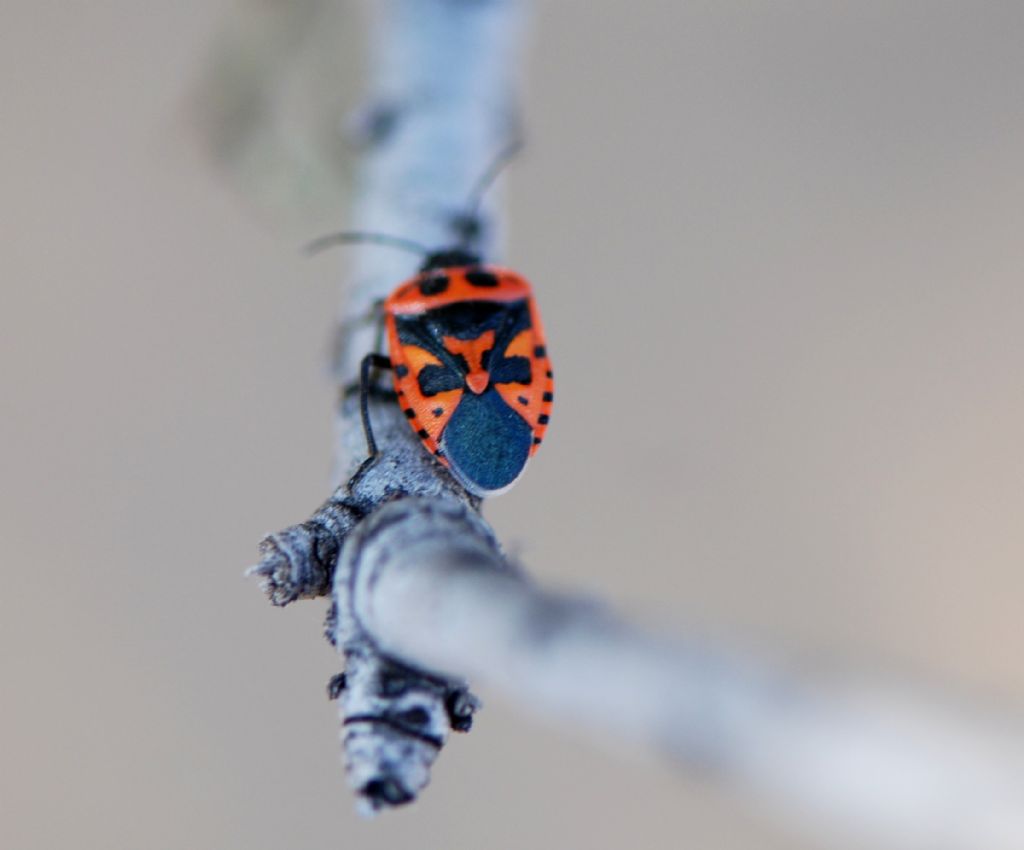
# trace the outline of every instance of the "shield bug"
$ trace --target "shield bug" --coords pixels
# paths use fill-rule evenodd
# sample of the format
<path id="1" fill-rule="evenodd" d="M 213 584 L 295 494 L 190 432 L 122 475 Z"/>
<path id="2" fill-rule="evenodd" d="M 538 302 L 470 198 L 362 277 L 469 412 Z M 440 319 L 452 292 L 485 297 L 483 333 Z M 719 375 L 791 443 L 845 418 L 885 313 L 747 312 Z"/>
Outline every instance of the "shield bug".
<path id="1" fill-rule="evenodd" d="M 363 359 L 360 378 L 361 411 L 371 463 L 378 453 L 367 406 L 373 368 L 391 368 L 398 402 L 408 422 L 426 450 L 436 457 L 470 493 L 483 497 L 502 493 L 514 484 L 544 439 L 553 403 L 553 375 L 537 306 L 528 280 L 512 270 L 484 263 L 481 257 L 464 247 L 479 227 L 476 211 L 482 194 L 504 162 L 513 154 L 518 145 L 503 152 L 478 184 L 469 214 L 460 217 L 463 244 L 434 253 L 410 240 L 384 234 L 347 232 L 322 237 L 309 246 L 314 252 L 336 243 L 373 242 L 416 252 L 425 258 L 417 274 L 397 286 L 383 303 L 382 314 L 389 354 L 371 353 Z"/>
<path id="2" fill-rule="evenodd" d="M 512 270 L 480 263 L 480 258 L 457 249 L 429 255 L 417 275 L 397 287 L 383 305 L 389 357 L 399 402 L 410 425 L 424 445 L 470 491 L 483 497 L 504 492 L 518 479 L 527 462 L 541 444 L 548 424 L 553 400 L 553 377 L 538 310 L 528 281 Z"/>

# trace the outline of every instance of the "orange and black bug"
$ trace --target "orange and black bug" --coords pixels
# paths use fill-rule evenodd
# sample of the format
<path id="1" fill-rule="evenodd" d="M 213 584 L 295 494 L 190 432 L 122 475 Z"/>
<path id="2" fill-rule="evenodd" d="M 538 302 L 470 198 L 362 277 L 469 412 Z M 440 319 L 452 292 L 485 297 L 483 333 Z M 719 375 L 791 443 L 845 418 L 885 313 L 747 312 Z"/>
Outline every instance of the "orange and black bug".
<path id="1" fill-rule="evenodd" d="M 553 398 L 553 376 L 537 307 L 529 283 L 515 271 L 483 263 L 480 257 L 462 247 L 431 253 L 414 242 L 382 234 L 342 233 L 322 238 L 309 247 L 316 250 L 338 242 L 375 242 L 421 253 L 426 257 L 418 273 L 395 288 L 383 304 L 383 317 L 388 343 L 388 356 L 374 352 L 363 359 L 360 378 L 360 403 L 370 462 L 378 455 L 368 409 L 371 369 L 391 367 L 398 401 L 410 425 L 427 450 L 443 463 L 467 490 L 479 496 L 496 495 L 508 489 L 520 476 L 528 460 L 542 443 L 550 417 Z M 514 149 L 506 150 L 478 186 L 477 201 L 462 222 L 474 225 L 479 196 Z"/>
<path id="2" fill-rule="evenodd" d="M 458 248 L 429 255 L 417 275 L 398 286 L 382 305 L 389 355 L 369 354 L 362 361 L 360 388 L 361 411 L 371 460 L 378 454 L 368 410 L 371 368 L 392 368 L 397 399 L 411 427 L 426 448 L 471 492 L 479 496 L 497 495 L 512 486 L 542 442 L 549 421 L 553 399 L 553 375 L 539 314 L 529 283 L 514 271 L 481 263 L 478 257 Z"/>
<path id="3" fill-rule="evenodd" d="M 483 264 L 473 255 L 457 250 L 430 255 L 416 276 L 396 288 L 384 303 L 384 316 L 396 392 L 406 418 L 426 448 L 438 458 L 469 491 L 481 496 L 495 495 L 510 488 L 544 439 L 553 400 L 553 377 L 540 318 L 529 282 L 511 270 Z"/>

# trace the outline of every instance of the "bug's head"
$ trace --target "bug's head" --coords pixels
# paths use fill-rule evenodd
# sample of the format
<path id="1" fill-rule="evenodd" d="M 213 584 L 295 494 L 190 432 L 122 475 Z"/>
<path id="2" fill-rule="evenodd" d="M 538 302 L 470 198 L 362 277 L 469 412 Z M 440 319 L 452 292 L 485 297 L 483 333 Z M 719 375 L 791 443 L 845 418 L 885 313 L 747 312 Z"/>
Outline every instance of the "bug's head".
<path id="1" fill-rule="evenodd" d="M 459 247 L 455 247 L 431 253 L 427 255 L 419 271 L 424 272 L 438 269 L 478 265 L 482 262 L 480 256 Z"/>

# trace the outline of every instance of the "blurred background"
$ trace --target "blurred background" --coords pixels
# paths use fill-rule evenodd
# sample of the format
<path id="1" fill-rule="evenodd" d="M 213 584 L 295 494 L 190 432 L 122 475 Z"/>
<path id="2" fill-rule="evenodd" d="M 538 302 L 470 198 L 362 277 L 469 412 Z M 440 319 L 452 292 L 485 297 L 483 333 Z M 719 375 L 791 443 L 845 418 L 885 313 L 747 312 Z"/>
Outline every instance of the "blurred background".
<path id="1" fill-rule="evenodd" d="M 651 625 L 958 688 L 1000 705 L 1024 700 L 1024 527 L 1024 238 L 1024 4 L 991 2 L 550 2 L 535 3 L 526 68 L 527 151 L 509 171 L 509 261 L 535 282 L 558 375 L 558 402 L 546 445 L 517 489 L 487 505 L 486 515 L 542 582 L 602 596 Z M 368 4 L 313 2 L 66 3 L 6 0 L 0 29 L 2 278 L 0 285 L 0 523 L 4 584 L 0 600 L 0 845 L 11 848 L 246 848 L 544 847 L 814 850 L 833 846 L 792 835 L 723 786 L 675 773 L 653 755 L 603 749 L 490 693 L 472 735 L 453 739 L 435 766 L 433 783 L 416 806 L 368 822 L 357 819 L 340 762 L 337 719 L 323 686 L 340 664 L 321 634 L 321 600 L 275 610 L 243 575 L 263 534 L 304 519 L 328 493 L 332 388 L 326 371 L 332 317 L 338 298 L 338 261 L 306 262 L 297 249 L 308 237 L 348 224 L 346 186 L 356 157 L 338 130 L 360 99 Z"/>

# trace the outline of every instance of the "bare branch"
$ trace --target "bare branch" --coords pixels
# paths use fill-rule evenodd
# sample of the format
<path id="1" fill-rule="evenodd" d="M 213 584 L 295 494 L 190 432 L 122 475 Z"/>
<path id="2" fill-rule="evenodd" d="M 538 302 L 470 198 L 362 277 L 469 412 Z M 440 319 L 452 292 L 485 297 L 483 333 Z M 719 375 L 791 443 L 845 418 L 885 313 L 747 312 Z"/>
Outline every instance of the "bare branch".
<path id="1" fill-rule="evenodd" d="M 1019 848 L 1024 840 L 1024 737 L 1019 724 L 993 713 L 986 716 L 920 692 L 872 681 L 795 675 L 703 643 L 658 638 L 619 619 L 597 604 L 543 591 L 504 563 L 473 513 L 458 505 L 408 498 L 378 510 L 349 541 L 343 560 L 356 615 L 378 646 L 388 654 L 494 686 L 529 710 L 616 740 L 639 743 L 754 792 L 778 812 L 836 835 L 837 827 L 890 847 L 970 850 Z"/>
<path id="2" fill-rule="evenodd" d="M 990 722 L 895 688 L 795 674 L 710 646 L 652 636 L 591 603 L 542 591 L 506 562 L 474 499 L 423 449 L 384 386 L 372 396 L 370 410 L 381 457 L 365 465 L 366 448 L 353 393 L 360 360 L 377 345 L 378 302 L 415 269 L 408 256 L 376 245 L 357 248 L 335 363 L 339 389 L 335 454 L 337 491 L 309 520 L 265 539 L 256 573 L 275 605 L 331 593 L 327 635 L 345 657 L 346 672 L 331 680 L 329 694 L 339 700 L 347 771 L 366 812 L 411 801 L 428 782 L 430 767 L 451 731 L 466 730 L 477 705 L 463 677 L 492 684 L 535 711 L 621 739 L 641 742 L 757 794 L 775 810 L 894 847 L 936 850 L 1016 850 L 1024 845 L 1024 754 L 1018 725 Z M 379 15 L 371 95 L 359 122 L 369 129 L 353 226 L 444 247 L 465 223 L 467 196 L 495 155 L 510 139 L 520 9 L 513 0 L 389 0 L 375 5 Z M 498 238 L 492 222 L 482 221 L 477 248 L 491 256 Z M 456 44 L 459 61 L 437 61 Z"/>
<path id="3" fill-rule="evenodd" d="M 339 389 L 335 462 L 337 492 L 309 521 L 268 536 L 261 545 L 261 562 L 251 569 L 275 605 L 334 592 L 326 633 L 346 659 L 345 675 L 331 680 L 331 694 L 339 699 L 347 771 L 365 812 L 412 801 L 429 779 L 429 768 L 451 730 L 468 731 L 476 702 L 461 679 L 429 673 L 414 661 L 402 663 L 380 653 L 359 625 L 351 606 L 348 567 L 334 567 L 348 540 L 384 504 L 410 496 L 441 500 L 474 512 L 480 505 L 422 447 L 384 387 L 371 396 L 370 413 L 380 454 L 373 464 L 365 464 L 366 446 L 354 390 L 362 358 L 378 345 L 379 301 L 417 268 L 407 255 L 378 246 L 360 246 L 351 251 L 355 270 L 345 288 L 345 307 L 340 320 L 335 368 Z M 467 204 L 478 181 L 513 135 L 512 109 L 521 10 L 517 1 L 453 2 L 446 0 L 391 0 L 376 5 L 378 28 L 371 71 L 372 91 L 358 123 L 369 127 L 353 219 L 359 229 L 410 237 L 427 245 L 446 246 L 464 233 Z M 497 227 L 483 215 L 474 225 L 477 251 L 493 256 Z M 458 62 L 438 62 L 438 45 L 458 44 Z M 492 533 L 478 517 L 475 526 L 480 539 L 495 547 Z"/>

